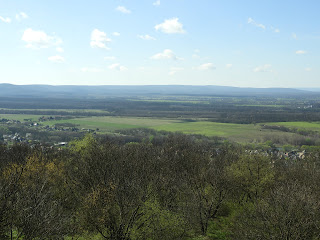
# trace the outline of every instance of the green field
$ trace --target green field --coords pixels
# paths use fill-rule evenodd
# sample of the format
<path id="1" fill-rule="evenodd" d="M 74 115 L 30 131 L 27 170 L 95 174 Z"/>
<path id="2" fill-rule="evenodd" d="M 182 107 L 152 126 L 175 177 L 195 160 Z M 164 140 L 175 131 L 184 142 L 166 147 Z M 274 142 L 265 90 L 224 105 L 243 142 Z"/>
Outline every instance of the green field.
<path id="1" fill-rule="evenodd" d="M 221 123 L 202 121 L 197 122 L 188 122 L 171 124 L 158 126 L 153 128 L 157 130 L 174 131 L 180 131 L 185 133 L 194 134 L 201 134 L 209 136 L 221 136 L 226 137 L 241 134 L 255 132 L 258 130 L 259 126 L 255 126 L 250 124 L 237 124 Z"/>
<path id="2" fill-rule="evenodd" d="M 182 132 L 188 134 L 201 134 L 207 136 L 215 136 L 224 137 L 237 142 L 259 142 L 266 138 L 273 136 L 274 137 L 278 136 L 290 137 L 294 134 L 290 133 L 286 133 L 272 130 L 261 129 L 261 125 L 247 124 L 242 124 L 220 123 L 204 121 L 198 121 L 200 122 L 176 123 L 170 124 L 157 126 L 153 127 L 155 130 L 176 131 Z"/>
<path id="3" fill-rule="evenodd" d="M 74 113 L 101 113 L 105 114 L 109 113 L 108 111 L 96 109 L 14 109 L 4 108 L 0 108 L 0 110 L 7 110 L 16 111 L 33 112 L 46 112 L 44 111 L 53 112 L 62 112 L 71 114 Z M 2 115 L 1 113 L 0 116 Z"/>
<path id="4" fill-rule="evenodd" d="M 108 132 L 120 129 L 136 128 L 149 127 L 154 127 L 160 125 L 164 125 L 168 124 L 177 123 L 177 120 L 163 119 L 144 118 L 124 117 L 111 117 L 108 116 L 104 117 L 93 117 L 77 118 L 66 120 L 50 121 L 42 123 L 48 125 L 53 125 L 59 123 L 70 123 L 78 125 L 81 128 L 87 128 L 94 129 L 98 128 L 104 132 Z"/>
<path id="5" fill-rule="evenodd" d="M 45 115 L 39 115 L 23 114 L 0 114 L 0 119 L 3 118 L 11 120 L 18 120 L 22 122 L 25 120 L 23 119 L 31 119 L 33 121 L 38 121 L 39 117 L 43 116 L 47 116 Z"/>
<path id="6" fill-rule="evenodd" d="M 133 100 L 131 101 L 140 102 L 156 102 L 163 103 L 161 102 L 166 103 L 183 103 L 200 104 L 209 104 L 209 101 L 198 101 L 194 100 L 196 101 L 188 100 L 170 100 L 154 99 L 151 99 L 147 100 Z"/>
<path id="7" fill-rule="evenodd" d="M 286 132 L 281 132 L 276 130 L 262 129 L 260 124 L 243 124 L 223 123 L 211 122 L 200 119 L 198 122 L 185 122 L 176 119 L 154 118 L 126 117 L 96 116 L 94 117 L 83 117 L 61 120 L 57 120 L 41 122 L 42 125 L 47 125 L 52 126 L 61 123 L 71 123 L 77 125 L 78 128 L 95 129 L 99 128 L 100 133 L 104 133 L 113 132 L 120 129 L 141 128 L 151 128 L 157 130 L 162 130 L 172 132 L 180 132 L 188 134 L 201 134 L 207 136 L 214 136 L 223 137 L 238 142 L 262 142 L 267 139 L 282 138 L 290 138 L 294 136 L 294 133 Z M 303 128 L 318 131 L 320 131 L 320 122 L 315 122 L 311 123 L 307 122 L 279 122 L 275 123 L 268 123 L 268 125 L 280 125 L 288 127 Z M 0 118 L 19 120 L 23 122 L 26 119 L 31 119 L 34 121 L 38 121 L 39 115 L 17 114 L 1 114 Z"/>
<path id="8" fill-rule="evenodd" d="M 285 107 L 285 105 L 271 105 L 255 104 L 236 104 L 236 106 L 240 106 L 255 107 L 267 107 L 278 108 Z"/>

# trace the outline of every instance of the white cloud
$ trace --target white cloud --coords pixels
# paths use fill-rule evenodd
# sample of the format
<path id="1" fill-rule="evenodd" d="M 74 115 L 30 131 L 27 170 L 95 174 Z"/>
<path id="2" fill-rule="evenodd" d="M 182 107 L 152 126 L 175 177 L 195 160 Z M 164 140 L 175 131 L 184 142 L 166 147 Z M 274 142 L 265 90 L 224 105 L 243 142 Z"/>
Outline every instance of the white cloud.
<path id="1" fill-rule="evenodd" d="M 65 60 L 64 57 L 57 55 L 56 56 L 52 56 L 48 58 L 48 60 L 54 62 L 58 63 L 62 63 L 66 61 Z"/>
<path id="2" fill-rule="evenodd" d="M 117 58 L 113 56 L 107 56 L 103 58 L 105 59 L 103 60 L 112 61 L 110 60 L 114 60 Z"/>
<path id="3" fill-rule="evenodd" d="M 85 68 L 81 68 L 81 71 L 84 72 L 93 72 L 94 73 L 103 72 L 103 69 L 97 68 L 83 67 Z"/>
<path id="4" fill-rule="evenodd" d="M 299 55 L 306 54 L 307 52 L 303 50 L 297 50 L 295 53 Z"/>
<path id="5" fill-rule="evenodd" d="M 174 67 L 173 66 L 170 70 L 169 75 L 173 75 L 176 74 L 176 73 L 184 70 L 184 68 Z"/>
<path id="6" fill-rule="evenodd" d="M 226 64 L 226 68 L 228 69 L 232 68 L 233 64 Z"/>
<path id="7" fill-rule="evenodd" d="M 61 53 L 65 51 L 64 50 L 62 47 L 58 47 L 57 46 L 56 51 Z"/>
<path id="8" fill-rule="evenodd" d="M 0 16 L 0 20 L 6 23 L 11 23 L 11 18 L 5 17 L 7 18 Z"/>
<path id="9" fill-rule="evenodd" d="M 47 48 L 51 46 L 56 46 L 61 44 L 62 42 L 63 41 L 59 38 L 54 36 L 47 35 L 45 32 L 41 31 L 31 30 L 33 29 L 29 28 L 25 30 L 21 39 L 27 43 L 26 47 L 34 49 Z"/>
<path id="10" fill-rule="evenodd" d="M 178 18 L 171 18 L 173 19 L 168 19 L 166 20 L 162 23 L 155 26 L 156 31 L 157 30 L 160 30 L 165 33 L 169 34 L 178 33 L 182 34 L 186 32 L 183 28 L 183 25 L 180 23 Z"/>
<path id="11" fill-rule="evenodd" d="M 107 37 L 106 33 L 98 30 L 99 29 L 94 29 L 91 34 L 91 39 L 90 46 L 93 48 L 98 48 L 105 49 L 109 50 L 109 48 L 105 45 L 109 42 L 111 42 L 111 39 Z"/>
<path id="12" fill-rule="evenodd" d="M 308 67 L 304 69 L 306 70 L 305 71 L 309 72 L 312 71 L 312 68 Z"/>
<path id="13" fill-rule="evenodd" d="M 118 63 L 116 63 L 111 65 L 108 67 L 108 68 L 112 70 L 124 71 L 129 70 L 127 68 L 123 66 Z"/>
<path id="14" fill-rule="evenodd" d="M 216 68 L 214 64 L 212 63 L 206 63 L 201 65 L 196 69 L 203 71 L 208 70 L 215 70 Z"/>
<path id="15" fill-rule="evenodd" d="M 296 33 L 292 33 L 292 38 L 297 39 L 297 37 Z"/>
<path id="16" fill-rule="evenodd" d="M 123 6 L 118 6 L 116 9 L 116 10 L 126 14 L 130 14 L 132 12 L 125 7 Z"/>
<path id="17" fill-rule="evenodd" d="M 18 21 L 21 21 L 23 19 L 27 19 L 28 17 L 28 15 L 26 13 L 22 12 L 19 13 L 15 15 L 17 16 L 15 16 Z"/>
<path id="18" fill-rule="evenodd" d="M 154 2 L 153 5 L 156 6 L 160 6 L 161 3 L 160 0 L 158 0 Z"/>
<path id="19" fill-rule="evenodd" d="M 252 18 L 248 18 L 248 19 L 247 23 L 250 24 L 251 24 L 262 29 L 266 29 L 265 25 L 258 23 L 254 20 Z"/>
<path id="20" fill-rule="evenodd" d="M 115 36 L 120 36 L 120 33 L 118 32 L 113 32 L 112 35 Z"/>
<path id="21" fill-rule="evenodd" d="M 270 67 L 273 67 L 269 64 L 264 64 L 266 65 L 259 66 L 253 69 L 254 72 L 273 72 L 272 68 Z"/>
<path id="22" fill-rule="evenodd" d="M 275 29 L 272 25 L 270 28 L 273 32 L 278 33 L 280 33 L 280 29 L 276 28 Z"/>
<path id="23" fill-rule="evenodd" d="M 157 40 L 155 38 L 147 34 L 145 35 L 138 35 L 139 38 L 145 40 Z"/>
<path id="24" fill-rule="evenodd" d="M 193 54 L 192 57 L 194 59 L 200 59 L 201 57 L 197 54 Z"/>
<path id="25" fill-rule="evenodd" d="M 168 49 L 166 49 L 161 53 L 155 54 L 155 55 L 151 57 L 151 59 L 158 60 L 165 59 L 178 60 L 182 60 L 182 58 L 177 57 L 172 50 Z"/>

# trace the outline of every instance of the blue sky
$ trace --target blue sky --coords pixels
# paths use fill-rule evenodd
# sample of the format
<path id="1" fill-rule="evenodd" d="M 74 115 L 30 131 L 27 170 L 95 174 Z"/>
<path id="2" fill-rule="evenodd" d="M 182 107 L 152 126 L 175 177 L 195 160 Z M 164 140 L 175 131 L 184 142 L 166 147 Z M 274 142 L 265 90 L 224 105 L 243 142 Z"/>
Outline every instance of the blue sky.
<path id="1" fill-rule="evenodd" d="M 0 0 L 0 82 L 18 84 L 87 85 L 143 85 L 166 84 L 205 85 L 217 85 L 247 87 L 320 87 L 320 19 L 319 15 L 320 1 L 316 0 L 303 1 L 287 0 L 278 1 L 272 0 L 247 1 L 243 0 L 109 0 L 54 0 Z"/>

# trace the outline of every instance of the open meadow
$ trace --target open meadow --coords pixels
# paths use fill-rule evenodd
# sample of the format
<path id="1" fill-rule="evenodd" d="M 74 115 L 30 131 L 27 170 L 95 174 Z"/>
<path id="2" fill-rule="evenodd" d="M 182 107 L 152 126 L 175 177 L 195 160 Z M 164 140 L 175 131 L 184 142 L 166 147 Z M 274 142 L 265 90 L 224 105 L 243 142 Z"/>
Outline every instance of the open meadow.
<path id="1" fill-rule="evenodd" d="M 260 124 L 242 124 L 224 123 L 220 123 L 204 121 L 200 121 L 198 122 L 183 122 L 163 125 L 152 127 L 156 130 L 162 130 L 172 132 L 181 132 L 187 134 L 199 134 L 207 136 L 214 136 L 223 137 L 230 140 L 241 143 L 262 142 L 268 140 L 272 137 L 278 137 L 289 138 L 293 136 L 293 133 L 287 133 L 281 132 L 274 130 L 262 129 Z"/>
<path id="2" fill-rule="evenodd" d="M 65 120 L 49 121 L 45 123 L 51 126 L 60 123 L 71 123 L 76 125 L 82 128 L 94 129 L 99 128 L 99 131 L 104 132 L 108 132 L 116 130 L 131 128 L 156 127 L 154 126 L 172 124 L 180 121 L 168 119 L 142 118 L 126 117 L 112 117 L 106 116 L 104 117 L 90 117 L 76 118 Z"/>
<path id="3" fill-rule="evenodd" d="M 318 134 L 320 130 L 320 105 L 316 103 L 320 100 L 320 96 L 284 97 L 260 96 L 256 97 L 244 96 L 239 97 L 231 96 L 197 95 L 139 95 L 134 97 L 130 97 L 86 99 L 55 99 L 51 101 L 47 99 L 13 99 L 10 106 L 6 102 L 0 103 L 0 118 L 20 121 L 25 127 L 23 134 L 39 130 L 43 135 L 49 130 L 53 136 L 57 131 L 66 133 L 64 138 L 59 137 L 63 142 L 73 137 L 68 137 L 68 132 L 83 134 L 87 131 L 101 134 L 118 133 L 125 129 L 147 128 L 159 131 L 178 132 L 189 134 L 196 134 L 221 137 L 239 143 L 263 143 L 269 140 L 279 146 L 286 144 L 297 146 L 318 144 Z M 17 132 L 17 128 L 9 130 L 3 130 L 4 134 Z M 38 123 L 34 126 L 30 126 L 30 122 Z M 18 124 L 14 122 L 15 126 L 19 128 Z M 55 139 L 52 135 L 50 139 Z"/>
<path id="4" fill-rule="evenodd" d="M 11 120 L 18 120 L 22 122 L 38 122 L 40 127 L 45 126 L 53 127 L 56 125 L 70 124 L 80 129 L 89 129 L 97 131 L 98 134 L 114 133 L 118 131 L 118 130 L 140 128 L 150 128 L 158 131 L 179 132 L 187 134 L 200 134 L 206 136 L 216 136 L 240 143 L 247 143 L 264 142 L 268 140 L 273 140 L 276 142 L 282 142 L 278 139 L 291 139 L 298 134 L 295 133 L 278 131 L 274 129 L 264 129 L 262 124 L 247 124 L 225 123 L 213 122 L 206 119 L 199 119 L 188 121 L 181 119 L 158 118 L 126 117 L 101 116 L 85 117 L 77 117 L 69 116 L 65 119 L 59 120 L 50 120 L 42 122 L 39 122 L 39 118 L 43 115 L 13 114 L 1 114 L 0 117 Z M 276 126 L 281 125 L 289 127 L 302 127 L 316 131 L 320 131 L 320 123 L 294 122 L 276 122 L 274 123 L 268 123 L 268 125 Z M 46 115 L 42 117 L 50 117 Z"/>

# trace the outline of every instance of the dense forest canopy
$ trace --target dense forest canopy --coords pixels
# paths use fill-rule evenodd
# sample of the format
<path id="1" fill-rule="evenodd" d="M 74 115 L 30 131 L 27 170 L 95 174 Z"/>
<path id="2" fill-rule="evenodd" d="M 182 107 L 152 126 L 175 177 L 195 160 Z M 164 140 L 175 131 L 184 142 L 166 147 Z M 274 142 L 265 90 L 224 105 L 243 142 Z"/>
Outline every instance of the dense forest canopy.
<path id="1" fill-rule="evenodd" d="M 122 137 L 94 137 L 90 135 L 75 141 L 67 148 L 36 147 L 32 148 L 24 145 L 0 146 L 0 163 L 0 231 L 1 239 L 75 239 L 80 236 L 84 239 L 112 239 L 116 240 L 151 239 L 201 239 L 194 237 L 206 236 L 211 239 L 318 239 L 320 233 L 319 224 L 320 218 L 319 203 L 320 189 L 317 183 L 320 176 L 319 152 L 312 152 L 298 159 L 280 158 L 266 151 L 250 149 L 214 138 L 176 134 L 158 134 L 150 138 L 145 131 L 142 138 L 131 141 Z"/>

